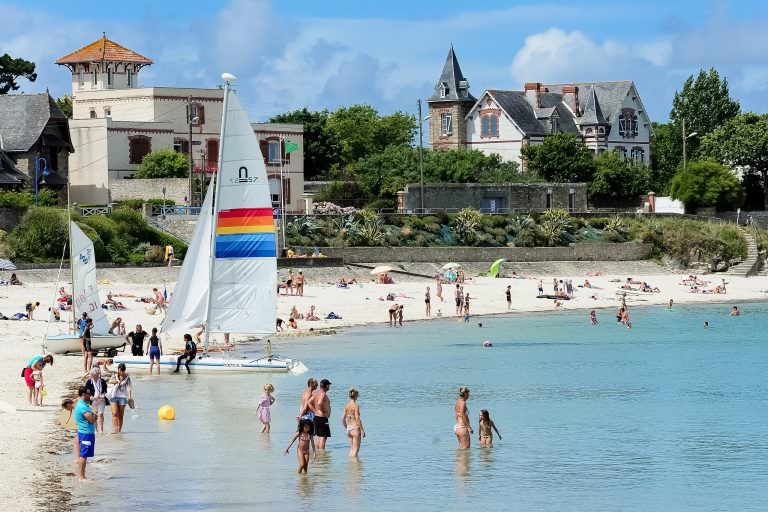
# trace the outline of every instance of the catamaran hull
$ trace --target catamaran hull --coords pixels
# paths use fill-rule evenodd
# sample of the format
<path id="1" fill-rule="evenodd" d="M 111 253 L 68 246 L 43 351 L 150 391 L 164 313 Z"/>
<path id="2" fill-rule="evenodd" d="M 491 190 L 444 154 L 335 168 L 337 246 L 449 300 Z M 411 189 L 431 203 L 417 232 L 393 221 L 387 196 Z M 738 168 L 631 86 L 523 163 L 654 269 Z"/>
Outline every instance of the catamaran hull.
<path id="1" fill-rule="evenodd" d="M 231 358 L 211 357 L 200 354 L 189 364 L 191 370 L 195 372 L 218 373 L 244 373 L 267 372 L 281 372 L 304 373 L 307 369 L 301 361 L 276 356 L 257 358 Z M 129 368 L 138 369 L 150 367 L 150 361 L 148 356 L 130 356 L 126 355 L 114 358 L 114 364 L 124 363 Z M 160 357 L 160 365 L 162 369 L 174 370 L 177 365 L 178 356 L 164 355 Z"/>
<path id="2" fill-rule="evenodd" d="M 81 339 L 73 335 L 56 335 L 54 336 L 49 336 L 45 339 L 46 351 L 53 354 L 81 353 Z M 101 336 L 97 335 L 91 337 L 91 348 L 93 352 L 115 352 L 119 349 L 124 348 L 126 341 L 124 337 L 109 335 Z"/>

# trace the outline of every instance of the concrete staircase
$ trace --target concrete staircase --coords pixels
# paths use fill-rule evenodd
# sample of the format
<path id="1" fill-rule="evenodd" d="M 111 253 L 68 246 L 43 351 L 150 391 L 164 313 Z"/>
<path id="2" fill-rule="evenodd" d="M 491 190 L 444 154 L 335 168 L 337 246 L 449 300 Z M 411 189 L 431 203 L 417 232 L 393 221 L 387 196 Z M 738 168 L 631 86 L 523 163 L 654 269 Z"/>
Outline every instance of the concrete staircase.
<path id="1" fill-rule="evenodd" d="M 725 274 L 744 277 L 757 274 L 758 264 L 759 254 L 756 241 L 752 231 L 743 227 L 738 227 L 742 235 L 743 235 L 747 242 L 748 253 L 746 258 L 741 262 L 731 267 Z"/>
<path id="2" fill-rule="evenodd" d="M 168 216 L 164 221 L 161 217 L 146 217 L 147 221 L 153 226 L 161 231 L 168 233 L 183 241 L 189 245 L 197 222 L 197 216 L 192 216 L 186 217 L 176 216 L 172 217 Z"/>

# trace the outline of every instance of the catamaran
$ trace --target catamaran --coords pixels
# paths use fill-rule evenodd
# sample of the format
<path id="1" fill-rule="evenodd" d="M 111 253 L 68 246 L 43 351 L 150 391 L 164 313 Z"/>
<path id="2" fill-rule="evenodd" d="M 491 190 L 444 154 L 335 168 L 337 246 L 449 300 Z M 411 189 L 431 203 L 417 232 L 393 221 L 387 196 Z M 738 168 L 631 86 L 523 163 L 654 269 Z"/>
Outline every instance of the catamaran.
<path id="1" fill-rule="evenodd" d="M 44 340 L 44 351 L 56 354 L 75 353 L 81 351 L 81 343 L 79 331 L 74 322 L 86 312 L 93 321 L 93 327 L 91 331 L 91 347 L 94 352 L 104 352 L 111 356 L 117 355 L 117 348 L 124 348 L 126 341 L 122 336 L 113 335 L 109 333 L 109 323 L 99 298 L 96 276 L 96 268 L 95 253 L 93 243 L 74 222 L 69 221 L 70 266 L 72 281 L 72 311 L 75 317 L 69 325 L 69 332 L 50 335 L 47 331 Z M 52 323 L 49 318 L 48 328 Z"/>
<path id="2" fill-rule="evenodd" d="M 266 355 L 259 358 L 242 358 L 211 356 L 207 350 L 211 333 L 242 333 L 264 338 L 275 333 L 277 290 L 276 236 L 266 171 L 259 145 L 247 116 L 229 85 L 236 77 L 225 73 L 221 76 L 224 81 L 224 94 L 218 167 L 214 186 L 208 190 L 160 332 L 180 332 L 205 326 L 205 340 L 202 352 L 189 365 L 196 370 L 234 372 L 302 372 L 307 370 L 302 362 L 271 353 L 269 341 Z M 115 362 L 135 367 L 149 367 L 149 356 L 125 356 L 115 358 Z M 165 354 L 160 360 L 161 368 L 176 368 L 177 357 Z"/>

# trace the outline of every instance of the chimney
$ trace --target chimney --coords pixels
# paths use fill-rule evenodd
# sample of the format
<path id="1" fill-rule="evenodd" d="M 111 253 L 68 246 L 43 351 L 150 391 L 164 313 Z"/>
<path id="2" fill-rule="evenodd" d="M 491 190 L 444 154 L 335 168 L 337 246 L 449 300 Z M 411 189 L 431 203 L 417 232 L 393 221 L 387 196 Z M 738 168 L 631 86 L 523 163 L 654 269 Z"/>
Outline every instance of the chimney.
<path id="1" fill-rule="evenodd" d="M 527 101 L 535 108 L 541 108 L 541 100 L 540 96 L 541 88 L 541 83 L 535 82 L 537 83 L 525 83 L 524 88 Z"/>
<path id="2" fill-rule="evenodd" d="M 575 116 L 580 117 L 581 115 L 578 97 L 579 87 L 571 84 L 569 85 L 564 85 L 562 89 L 563 100 L 573 111 Z"/>

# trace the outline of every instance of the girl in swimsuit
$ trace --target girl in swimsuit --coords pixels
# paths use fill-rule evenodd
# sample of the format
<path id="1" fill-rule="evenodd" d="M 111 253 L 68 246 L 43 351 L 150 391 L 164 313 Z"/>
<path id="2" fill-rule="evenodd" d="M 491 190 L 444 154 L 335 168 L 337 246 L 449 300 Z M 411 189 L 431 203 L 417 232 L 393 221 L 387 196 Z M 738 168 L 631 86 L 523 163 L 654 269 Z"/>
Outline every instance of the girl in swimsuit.
<path id="1" fill-rule="evenodd" d="M 274 391 L 274 386 L 269 383 L 264 385 L 264 393 L 260 399 L 256 410 L 259 420 L 263 425 L 261 433 L 269 433 L 271 426 L 271 407 L 275 402 L 275 398 L 271 395 Z"/>
<path id="2" fill-rule="evenodd" d="M 431 315 L 431 300 L 430 287 L 428 286 L 427 285 L 425 295 L 425 300 L 426 316 L 428 319 Z"/>
<path id="3" fill-rule="evenodd" d="M 463 386 L 459 388 L 459 398 L 456 402 L 454 408 L 454 414 L 456 422 L 454 429 L 459 444 L 459 448 L 466 449 L 470 448 L 470 434 L 474 433 L 469 421 L 468 412 L 466 402 L 469 398 L 470 392 L 469 388 Z"/>
<path id="4" fill-rule="evenodd" d="M 342 418 L 342 423 L 346 430 L 350 443 L 349 457 L 357 457 L 359 453 L 362 438 L 364 438 L 366 434 L 361 420 L 359 407 L 356 401 L 359 396 L 358 390 L 352 387 L 349 392 L 349 401 L 345 407 Z"/>
<path id="5" fill-rule="evenodd" d="M 311 432 L 312 430 L 312 421 L 305 419 L 299 421 L 298 430 L 285 451 L 286 456 L 296 439 L 300 440 L 297 446 L 298 468 L 297 474 L 307 473 L 310 453 L 310 448 L 313 454 L 313 459 L 317 458 L 314 441 L 314 437 Z"/>
<path id="6" fill-rule="evenodd" d="M 490 418 L 488 410 L 483 409 L 480 413 L 479 424 L 479 440 L 481 446 L 491 447 L 493 442 L 493 432 L 494 430 L 501 440 L 502 438 L 494 422 Z"/>

